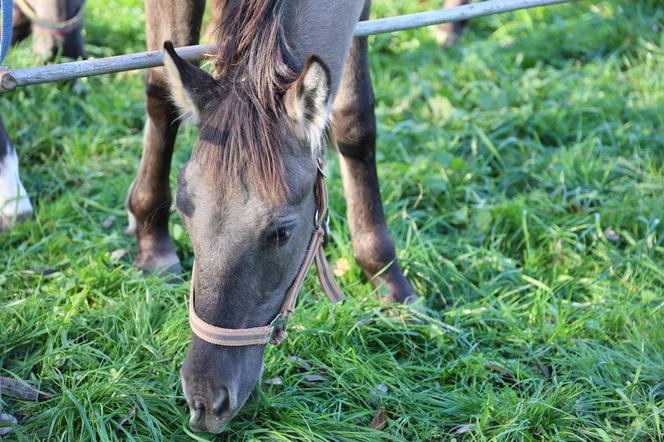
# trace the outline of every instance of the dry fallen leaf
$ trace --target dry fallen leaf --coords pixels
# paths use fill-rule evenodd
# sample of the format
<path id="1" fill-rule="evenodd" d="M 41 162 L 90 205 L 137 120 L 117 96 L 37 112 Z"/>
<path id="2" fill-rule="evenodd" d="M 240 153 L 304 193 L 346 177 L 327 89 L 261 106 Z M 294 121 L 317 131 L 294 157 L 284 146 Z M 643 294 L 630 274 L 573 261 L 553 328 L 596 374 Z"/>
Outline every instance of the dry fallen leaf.
<path id="1" fill-rule="evenodd" d="M 14 416 L 7 414 L 0 414 L 0 437 L 9 434 L 13 429 L 9 424 L 17 425 L 17 420 Z"/>
<path id="2" fill-rule="evenodd" d="M 349 261 L 345 258 L 341 258 L 337 260 L 336 260 L 332 267 L 333 267 L 333 272 L 335 276 L 340 277 L 347 273 L 350 268 Z"/>
<path id="3" fill-rule="evenodd" d="M 110 253 L 110 256 L 111 260 L 116 261 L 122 259 L 128 252 L 125 248 L 120 248 Z"/>
<path id="4" fill-rule="evenodd" d="M 327 380 L 327 379 L 325 376 L 313 374 L 309 374 L 311 375 L 305 375 L 305 379 L 310 382 L 321 382 Z"/>
<path id="5" fill-rule="evenodd" d="M 539 373 L 544 376 L 544 377 L 546 381 L 550 381 L 551 379 L 551 369 L 549 366 L 540 364 L 535 364 L 530 367 L 537 373 Z"/>
<path id="6" fill-rule="evenodd" d="M 301 358 L 297 356 L 289 356 L 288 359 L 291 363 L 292 362 L 299 367 L 304 369 L 307 370 L 311 370 L 313 367 L 307 362 Z"/>
<path id="7" fill-rule="evenodd" d="M 518 381 L 512 373 L 512 372 L 497 363 L 491 362 L 486 362 L 485 365 L 486 368 L 495 372 L 499 373 L 503 381 L 510 384 L 516 384 Z"/>
<path id="8" fill-rule="evenodd" d="M 475 430 L 476 426 L 473 422 L 469 424 L 461 425 L 455 430 L 455 434 L 462 434 Z"/>
<path id="9" fill-rule="evenodd" d="M 101 226 L 105 229 L 109 229 L 114 224 L 117 219 L 117 217 L 113 215 L 109 215 L 107 218 L 102 221 Z"/>
<path id="10" fill-rule="evenodd" d="M 24 280 L 28 280 L 35 277 L 42 276 L 48 276 L 58 272 L 58 270 L 53 268 L 43 268 L 41 269 L 35 268 L 23 271 L 22 271 L 19 277 Z"/>
<path id="11" fill-rule="evenodd" d="M 376 387 L 376 390 L 370 390 L 370 394 L 375 397 L 380 398 L 380 393 L 378 392 L 387 393 L 388 391 L 388 387 L 382 384 L 378 384 L 374 387 Z"/>
<path id="12" fill-rule="evenodd" d="M 555 244 L 555 248 L 557 252 L 561 252 L 562 250 L 562 241 L 559 239 L 558 239 Z"/>
<path id="13" fill-rule="evenodd" d="M 386 416 L 384 410 L 380 409 L 379 408 L 379 412 L 374 419 L 370 425 L 370 428 L 381 431 L 385 428 L 386 424 Z"/>
<path id="14" fill-rule="evenodd" d="M 133 405 L 131 410 L 129 412 L 119 423 L 120 426 L 124 425 L 127 422 L 134 417 L 135 413 L 137 408 L 136 405 Z"/>
<path id="15" fill-rule="evenodd" d="M 620 240 L 620 237 L 618 233 L 614 230 L 610 228 L 608 228 L 604 230 L 604 234 L 607 240 L 611 241 L 616 242 Z"/>
<path id="16" fill-rule="evenodd" d="M 0 393 L 12 397 L 24 400 L 34 401 L 52 398 L 55 395 L 48 393 L 40 392 L 28 384 L 24 383 L 13 378 L 5 377 L 0 377 Z"/>

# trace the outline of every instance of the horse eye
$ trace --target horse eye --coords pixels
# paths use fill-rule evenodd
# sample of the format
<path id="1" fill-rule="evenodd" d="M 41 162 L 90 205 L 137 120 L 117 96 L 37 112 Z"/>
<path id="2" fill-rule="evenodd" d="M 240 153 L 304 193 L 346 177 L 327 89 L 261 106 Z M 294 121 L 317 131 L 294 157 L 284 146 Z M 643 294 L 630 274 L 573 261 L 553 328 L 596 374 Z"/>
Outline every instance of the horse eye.
<path id="1" fill-rule="evenodd" d="M 287 242 L 290 238 L 293 230 L 293 226 L 282 226 L 275 229 L 272 236 L 272 242 L 277 245 L 281 245 Z"/>

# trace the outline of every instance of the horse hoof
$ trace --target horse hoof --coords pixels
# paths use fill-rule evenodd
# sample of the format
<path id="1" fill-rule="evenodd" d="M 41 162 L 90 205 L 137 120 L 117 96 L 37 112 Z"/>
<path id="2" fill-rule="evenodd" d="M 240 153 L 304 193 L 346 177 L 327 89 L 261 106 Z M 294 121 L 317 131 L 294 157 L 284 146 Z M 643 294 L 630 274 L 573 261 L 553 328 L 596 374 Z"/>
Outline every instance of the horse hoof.
<path id="1" fill-rule="evenodd" d="M 135 261 L 136 268 L 147 274 L 155 274 L 164 277 L 172 277 L 177 280 L 181 279 L 182 269 L 179 259 L 174 252 L 163 254 L 153 254 L 144 252 L 139 254 Z"/>
<path id="2" fill-rule="evenodd" d="M 456 23 L 446 23 L 437 27 L 434 31 L 434 36 L 436 40 L 441 47 L 450 47 L 454 45 L 460 37 L 463 29 L 463 25 Z"/>
<path id="3" fill-rule="evenodd" d="M 408 305 L 416 305 L 421 298 L 414 294 L 412 294 L 408 296 L 403 300 L 403 304 Z"/>
<path id="4" fill-rule="evenodd" d="M 388 303 L 395 303 L 407 305 L 411 305 L 417 303 L 419 299 L 418 295 L 413 294 L 407 295 L 394 295 L 390 294 L 382 297 L 382 301 Z"/>
<path id="5" fill-rule="evenodd" d="M 400 272 L 392 275 L 385 275 L 381 282 L 383 286 L 383 292 L 384 296 L 381 298 L 383 302 L 393 302 L 407 305 L 416 303 L 419 299 L 408 280 Z"/>
<path id="6" fill-rule="evenodd" d="M 27 212 L 21 213 L 14 216 L 14 215 L 9 216 L 5 215 L 0 215 L 0 231 L 9 230 L 13 226 L 21 223 L 31 218 L 32 216 L 32 210 Z"/>

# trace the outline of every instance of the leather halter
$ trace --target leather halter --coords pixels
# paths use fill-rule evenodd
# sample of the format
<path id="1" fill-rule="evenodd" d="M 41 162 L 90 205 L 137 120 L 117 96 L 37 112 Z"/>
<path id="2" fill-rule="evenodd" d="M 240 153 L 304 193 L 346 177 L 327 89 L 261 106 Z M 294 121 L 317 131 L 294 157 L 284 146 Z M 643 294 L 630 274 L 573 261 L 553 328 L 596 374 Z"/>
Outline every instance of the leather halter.
<path id="1" fill-rule="evenodd" d="M 304 259 L 293 282 L 287 292 L 279 313 L 267 326 L 236 329 L 231 329 L 218 327 L 206 322 L 196 314 L 194 307 L 196 270 L 193 266 L 189 302 L 189 321 L 193 333 L 201 339 L 209 343 L 221 346 L 235 346 L 264 345 L 270 343 L 277 345 L 285 339 L 287 335 L 285 328 L 290 317 L 294 311 L 299 291 L 312 264 L 315 260 L 320 284 L 331 303 L 337 303 L 345 298 L 334 279 L 330 266 L 325 256 L 324 247 L 328 238 L 328 196 L 325 181 L 325 176 L 322 171 L 322 165 L 319 161 L 317 176 L 314 190 L 316 199 L 317 208 L 314 218 L 314 229 L 308 245 Z"/>
<path id="2" fill-rule="evenodd" d="M 34 9 L 30 6 L 26 0 L 14 0 L 16 5 L 23 14 L 28 17 L 33 24 L 52 34 L 64 36 L 80 28 L 83 21 L 84 2 L 83 1 L 80 7 L 72 18 L 60 21 L 52 21 L 43 19 L 38 17 Z"/>

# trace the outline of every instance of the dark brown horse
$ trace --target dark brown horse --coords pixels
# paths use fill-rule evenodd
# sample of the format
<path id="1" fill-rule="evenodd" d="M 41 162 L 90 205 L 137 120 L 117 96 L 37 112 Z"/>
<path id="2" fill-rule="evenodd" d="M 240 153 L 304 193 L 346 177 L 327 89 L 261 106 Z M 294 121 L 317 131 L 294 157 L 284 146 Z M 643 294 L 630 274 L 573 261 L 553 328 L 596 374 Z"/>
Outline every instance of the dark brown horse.
<path id="1" fill-rule="evenodd" d="M 77 16 L 83 6 L 83 0 L 55 0 L 49 1 L 41 0 L 26 4 L 25 14 L 15 3 L 13 14 L 14 26 L 12 36 L 12 43 L 17 43 L 33 33 L 33 51 L 42 57 L 49 58 L 59 52 L 66 57 L 78 58 L 85 57 L 80 23 L 72 19 Z M 18 159 L 16 151 L 5 129 L 0 116 L 0 229 L 7 228 L 15 222 L 29 217 L 32 212 L 32 207 L 26 191 L 19 178 Z M 34 18 L 28 17 L 26 13 Z"/>
<path id="2" fill-rule="evenodd" d="M 179 58 L 170 45 L 165 53 L 165 67 L 148 70 L 146 78 L 146 122 L 143 152 L 138 172 L 127 198 L 127 207 L 138 244 L 137 267 L 150 272 L 180 272 L 180 264 L 167 230 L 171 201 L 168 174 L 180 119 L 191 120 L 199 129 L 199 138 L 178 179 L 176 204 L 192 241 L 197 263 L 195 271 L 195 312 L 206 323 L 227 329 L 261 328 L 274 320 L 300 268 L 312 233 L 317 204 L 314 189 L 318 173 L 318 160 L 324 156 L 331 138 L 337 142 L 355 259 L 375 285 L 384 287 L 392 301 L 405 302 L 416 295 L 401 269 L 385 222 L 376 170 L 374 99 L 369 72 L 366 38 L 351 39 L 357 21 L 367 19 L 371 0 L 212 0 L 213 24 L 217 30 L 217 50 L 213 56 L 214 76 Z M 182 387 L 191 411 L 190 428 L 219 433 L 245 402 L 261 377 L 264 345 L 227 346 L 210 344 L 194 335 L 181 371 Z M 148 50 L 158 50 L 168 41 L 182 47 L 198 43 L 205 0 L 146 0 Z"/>

